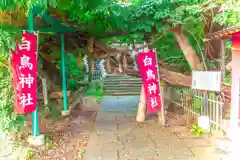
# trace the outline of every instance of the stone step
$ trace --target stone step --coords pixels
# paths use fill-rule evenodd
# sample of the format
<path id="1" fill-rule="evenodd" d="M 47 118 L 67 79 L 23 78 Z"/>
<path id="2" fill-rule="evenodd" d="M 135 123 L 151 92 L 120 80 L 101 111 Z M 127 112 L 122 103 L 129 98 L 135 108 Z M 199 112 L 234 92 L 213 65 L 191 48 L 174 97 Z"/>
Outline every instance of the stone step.
<path id="1" fill-rule="evenodd" d="M 139 95 L 141 90 L 142 81 L 141 78 L 131 76 L 113 75 L 108 75 L 108 76 L 104 78 L 104 95 L 117 96 L 124 96 L 135 95 Z"/>
<path id="2" fill-rule="evenodd" d="M 117 83 L 119 84 L 113 83 L 109 83 L 111 84 L 105 84 L 104 87 L 106 87 L 113 88 L 111 87 L 115 88 L 113 87 L 117 88 L 115 87 L 120 88 L 127 88 L 125 87 L 129 88 L 127 87 L 132 88 L 141 88 L 141 85 L 143 84 L 136 84 L 122 83 Z"/>
<path id="3" fill-rule="evenodd" d="M 102 80 L 105 82 L 124 82 L 122 81 L 126 82 L 124 81 L 129 82 L 127 81 L 132 82 L 142 82 L 142 79 L 134 79 L 130 78 L 126 79 L 108 79 L 110 78 Z"/>
<path id="4" fill-rule="evenodd" d="M 104 81 L 142 81 L 142 79 L 138 78 L 125 78 L 127 79 L 123 78 L 116 78 L 118 79 L 112 78 L 104 78 Z"/>
<path id="5" fill-rule="evenodd" d="M 106 79 L 119 80 L 140 80 L 142 79 L 138 77 L 128 76 L 108 76 L 103 79 Z"/>
<path id="6" fill-rule="evenodd" d="M 123 92 L 125 93 L 117 92 L 113 92 L 115 93 L 109 92 L 104 92 L 104 95 L 109 96 L 127 96 L 140 95 L 140 92 Z"/>
<path id="7" fill-rule="evenodd" d="M 132 76 L 128 75 L 124 74 L 126 75 L 122 74 L 121 75 L 117 74 L 108 74 L 107 77 L 134 77 Z"/>
<path id="8" fill-rule="evenodd" d="M 110 88 L 104 87 L 104 91 L 107 92 L 140 92 L 141 90 L 141 88 L 129 88 L 125 87 L 127 88 L 114 87 Z"/>
<path id="9" fill-rule="evenodd" d="M 115 84 L 116 85 L 124 84 L 135 85 L 133 84 L 141 85 L 142 83 L 142 81 L 104 81 L 104 85 L 111 85 Z"/>

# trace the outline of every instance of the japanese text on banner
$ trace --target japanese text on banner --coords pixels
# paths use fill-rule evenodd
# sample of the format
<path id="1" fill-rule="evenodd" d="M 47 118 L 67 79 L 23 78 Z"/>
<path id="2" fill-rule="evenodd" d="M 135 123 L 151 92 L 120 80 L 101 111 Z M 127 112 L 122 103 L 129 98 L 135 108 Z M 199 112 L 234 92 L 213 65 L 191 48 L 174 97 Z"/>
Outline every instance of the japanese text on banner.
<path id="1" fill-rule="evenodd" d="M 156 63 L 156 59 L 155 54 L 154 52 L 149 52 L 145 53 L 140 53 L 138 56 L 138 61 L 142 78 L 146 96 L 147 100 L 147 110 L 149 113 L 152 112 L 156 112 L 161 110 L 162 105 L 161 103 L 160 90 L 158 78 Z"/>
<path id="2" fill-rule="evenodd" d="M 22 39 L 22 43 L 19 45 L 17 45 L 17 52 L 13 52 L 13 56 L 12 63 L 13 67 L 18 74 L 15 74 L 14 79 L 14 85 L 19 87 L 15 91 L 15 104 L 14 109 L 15 107 L 15 112 L 19 114 L 25 114 L 33 112 L 36 108 L 37 102 L 37 53 L 36 55 L 37 49 L 37 36 L 38 35 L 25 32 L 22 33 L 23 38 Z"/>

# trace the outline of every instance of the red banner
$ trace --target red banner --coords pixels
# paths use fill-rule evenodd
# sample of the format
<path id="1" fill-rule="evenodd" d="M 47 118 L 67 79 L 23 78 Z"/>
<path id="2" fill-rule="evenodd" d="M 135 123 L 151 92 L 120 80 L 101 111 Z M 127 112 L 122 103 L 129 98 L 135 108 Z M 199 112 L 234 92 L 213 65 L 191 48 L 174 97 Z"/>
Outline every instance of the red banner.
<path id="1" fill-rule="evenodd" d="M 28 33 L 23 31 L 22 36 L 22 43 L 16 47 L 16 52 L 12 51 L 12 62 L 13 84 L 15 93 L 14 102 L 14 111 L 18 114 L 25 114 L 33 112 L 36 108 L 37 104 L 37 34 Z"/>
<path id="2" fill-rule="evenodd" d="M 240 50 L 240 33 L 238 32 L 233 34 L 232 35 L 232 50 L 235 51 L 231 53 L 235 54 L 239 54 Z"/>
<path id="3" fill-rule="evenodd" d="M 159 81 L 157 70 L 155 53 L 153 52 L 149 52 L 145 53 L 139 53 L 138 56 L 138 62 L 141 74 L 144 87 L 146 96 L 147 104 L 147 112 L 150 113 L 154 112 L 161 111 L 162 105 L 161 99 Z"/>

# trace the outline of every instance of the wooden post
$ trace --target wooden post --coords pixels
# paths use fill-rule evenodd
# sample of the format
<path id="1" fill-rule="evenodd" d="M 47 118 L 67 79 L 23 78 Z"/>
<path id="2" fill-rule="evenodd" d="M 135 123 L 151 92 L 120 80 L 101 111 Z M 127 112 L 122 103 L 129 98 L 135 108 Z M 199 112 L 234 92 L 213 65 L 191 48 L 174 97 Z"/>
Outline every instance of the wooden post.
<path id="1" fill-rule="evenodd" d="M 144 122 L 146 117 L 146 105 L 147 107 L 146 101 L 146 97 L 144 87 L 142 83 L 142 85 L 140 95 L 139 101 L 137 114 L 136 117 L 136 121 L 139 122 Z"/>
<path id="2" fill-rule="evenodd" d="M 161 85 L 160 76 L 159 72 L 158 59 L 156 50 L 155 49 L 156 63 L 157 71 L 159 86 L 161 95 L 159 95 L 161 100 L 161 103 L 162 107 L 161 105 L 162 110 L 161 111 L 157 113 L 158 117 L 158 122 L 164 126 L 165 126 L 165 118 L 164 103 L 164 96 L 163 98 L 164 94 L 164 89 L 161 89 L 163 85 Z"/>
<path id="3" fill-rule="evenodd" d="M 42 81 L 42 86 L 44 101 L 44 106 L 47 106 L 48 104 L 48 94 L 47 83 L 45 78 L 43 78 Z"/>
<path id="4" fill-rule="evenodd" d="M 107 63 L 106 61 L 107 65 L 106 64 L 107 68 L 107 72 L 110 73 L 112 72 L 110 61 L 110 57 L 108 51 L 107 53 Z"/>
<path id="5" fill-rule="evenodd" d="M 82 56 L 81 52 L 78 53 L 77 62 L 77 66 L 80 67 L 81 65 Z"/>
<path id="6" fill-rule="evenodd" d="M 117 58 L 118 60 L 119 65 L 118 70 L 121 74 L 123 71 L 123 55 L 121 52 L 120 55 L 119 53 L 117 57 L 119 58 Z"/>
<path id="7" fill-rule="evenodd" d="M 136 121 L 140 122 L 144 122 L 146 118 L 147 103 L 144 87 L 143 83 L 142 85 L 140 95 L 139 101 L 137 114 L 136 117 Z M 144 52 L 147 52 L 148 50 L 148 48 L 144 48 Z"/>
<path id="8" fill-rule="evenodd" d="M 225 70 L 225 41 L 223 40 L 221 40 L 221 58 L 220 67 L 222 75 L 221 76 L 221 82 L 224 82 Z"/>
<path id="9" fill-rule="evenodd" d="M 90 68 L 91 78 L 90 76 L 90 81 L 92 81 L 94 77 L 93 78 L 94 74 L 95 66 L 96 61 L 92 59 L 91 61 Z"/>
<path id="10" fill-rule="evenodd" d="M 122 53 L 123 57 L 123 61 L 122 59 L 123 65 L 123 71 L 124 73 L 127 69 L 127 67 L 128 67 L 126 54 Z"/>

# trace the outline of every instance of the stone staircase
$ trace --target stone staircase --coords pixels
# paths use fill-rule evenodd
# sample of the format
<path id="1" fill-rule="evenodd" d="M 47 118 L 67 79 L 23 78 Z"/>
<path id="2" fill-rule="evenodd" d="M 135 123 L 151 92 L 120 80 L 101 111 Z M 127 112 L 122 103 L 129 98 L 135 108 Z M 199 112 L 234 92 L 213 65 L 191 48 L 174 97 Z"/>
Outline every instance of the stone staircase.
<path id="1" fill-rule="evenodd" d="M 109 75 L 104 78 L 104 95 L 109 96 L 123 96 L 136 95 L 140 95 L 141 88 L 142 82 L 141 78 L 133 77 L 134 76 L 116 75 Z"/>

